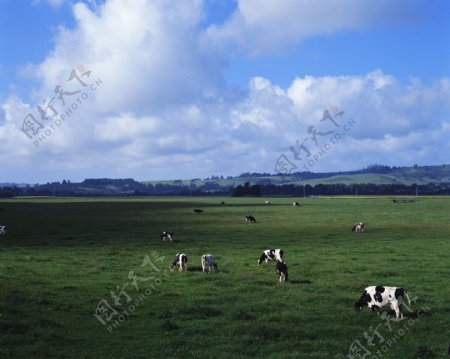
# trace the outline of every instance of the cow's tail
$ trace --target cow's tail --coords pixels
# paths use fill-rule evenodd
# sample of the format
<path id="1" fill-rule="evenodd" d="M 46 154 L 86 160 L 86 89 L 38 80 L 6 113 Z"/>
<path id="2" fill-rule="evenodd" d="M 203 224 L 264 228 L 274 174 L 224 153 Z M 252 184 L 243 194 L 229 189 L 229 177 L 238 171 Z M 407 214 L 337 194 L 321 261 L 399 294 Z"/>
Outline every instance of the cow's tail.
<path id="1" fill-rule="evenodd" d="M 410 299 L 408 294 L 406 291 L 404 292 L 408 305 L 407 303 L 408 307 L 407 307 L 410 313 L 411 312 L 412 312 Z"/>

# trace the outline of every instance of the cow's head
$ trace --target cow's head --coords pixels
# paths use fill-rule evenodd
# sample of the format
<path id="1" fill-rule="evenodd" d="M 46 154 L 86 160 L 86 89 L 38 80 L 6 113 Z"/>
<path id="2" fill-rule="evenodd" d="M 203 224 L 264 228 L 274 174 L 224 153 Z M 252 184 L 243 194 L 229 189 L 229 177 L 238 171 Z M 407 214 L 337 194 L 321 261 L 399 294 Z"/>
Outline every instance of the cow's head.
<path id="1" fill-rule="evenodd" d="M 258 263 L 259 266 L 263 261 L 267 262 L 267 258 L 265 253 L 263 252 L 260 258 L 257 263 Z"/>
<path id="2" fill-rule="evenodd" d="M 355 309 L 356 311 L 360 311 L 363 307 L 369 305 L 367 304 L 371 301 L 371 297 L 369 293 L 365 290 L 364 291 L 361 297 L 358 302 L 355 303 Z"/>

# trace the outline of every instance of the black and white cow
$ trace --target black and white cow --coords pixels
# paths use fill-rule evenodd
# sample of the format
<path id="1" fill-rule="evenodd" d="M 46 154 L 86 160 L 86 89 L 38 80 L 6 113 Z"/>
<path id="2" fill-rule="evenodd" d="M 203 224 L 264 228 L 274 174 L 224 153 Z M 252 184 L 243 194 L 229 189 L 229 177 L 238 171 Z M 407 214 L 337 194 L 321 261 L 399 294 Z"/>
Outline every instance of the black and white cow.
<path id="1" fill-rule="evenodd" d="M 183 253 L 177 253 L 175 258 L 172 264 L 172 269 L 170 270 L 174 271 L 177 267 L 180 272 L 185 271 L 187 271 L 187 267 L 188 257 Z"/>
<path id="2" fill-rule="evenodd" d="M 173 237 L 174 233 L 171 231 L 164 231 L 160 236 L 160 237 L 163 241 L 164 242 L 168 241 L 172 242 L 173 241 Z"/>
<path id="3" fill-rule="evenodd" d="M 209 273 L 211 270 L 215 270 L 217 269 L 217 265 L 214 256 L 210 254 L 204 254 L 206 255 L 202 255 L 201 260 L 202 270 L 204 273 L 207 269 Z"/>
<path id="4" fill-rule="evenodd" d="M 295 201 L 293 203 L 293 207 L 299 206 L 299 203 Z"/>
<path id="5" fill-rule="evenodd" d="M 286 263 L 278 261 L 276 265 L 276 271 L 279 277 L 280 284 L 281 283 L 283 283 L 288 280 L 288 268 Z"/>
<path id="6" fill-rule="evenodd" d="M 0 225 L 0 235 L 6 235 L 7 231 L 7 227 L 3 225 Z"/>
<path id="7" fill-rule="evenodd" d="M 267 200 L 264 202 L 266 205 L 271 205 L 271 202 Z"/>
<path id="8" fill-rule="evenodd" d="M 251 215 L 250 214 L 246 214 L 245 217 L 246 224 L 247 223 L 256 223 L 256 219 Z"/>
<path id="9" fill-rule="evenodd" d="M 396 318 L 403 318 L 400 308 L 403 303 L 403 299 L 405 296 L 409 304 L 410 301 L 408 295 L 404 289 L 399 287 L 377 286 L 368 286 L 364 291 L 359 301 L 355 303 L 355 310 L 360 311 L 365 305 L 373 310 L 377 310 L 383 307 L 389 307 L 396 312 Z"/>
<path id="10" fill-rule="evenodd" d="M 364 223 L 360 222 L 359 222 L 355 224 L 352 229 L 353 232 L 364 232 Z"/>
<path id="11" fill-rule="evenodd" d="M 258 259 L 258 264 L 259 266 L 262 262 L 266 263 L 271 260 L 276 260 L 280 262 L 284 262 L 283 258 L 284 252 L 282 249 L 268 249 L 263 251 L 259 260 Z"/>

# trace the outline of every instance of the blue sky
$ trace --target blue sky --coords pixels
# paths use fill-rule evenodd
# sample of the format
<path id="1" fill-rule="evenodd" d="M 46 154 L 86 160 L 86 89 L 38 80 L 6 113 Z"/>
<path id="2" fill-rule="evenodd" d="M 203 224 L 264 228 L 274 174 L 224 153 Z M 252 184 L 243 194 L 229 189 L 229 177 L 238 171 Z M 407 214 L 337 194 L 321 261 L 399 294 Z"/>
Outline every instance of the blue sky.
<path id="1" fill-rule="evenodd" d="M 134 1 L 0 0 L 0 182 L 43 182 L 67 179 L 74 181 L 97 177 L 132 177 L 138 180 L 206 177 L 212 175 L 236 175 L 243 172 L 276 172 L 284 162 L 286 170 L 321 172 L 358 169 L 375 163 L 399 166 L 449 163 L 450 107 L 450 2 L 443 0 L 317 0 L 238 0 Z M 325 111 L 334 116 L 343 111 L 334 122 L 324 117 Z M 47 109 L 42 118 L 38 107 Z"/>

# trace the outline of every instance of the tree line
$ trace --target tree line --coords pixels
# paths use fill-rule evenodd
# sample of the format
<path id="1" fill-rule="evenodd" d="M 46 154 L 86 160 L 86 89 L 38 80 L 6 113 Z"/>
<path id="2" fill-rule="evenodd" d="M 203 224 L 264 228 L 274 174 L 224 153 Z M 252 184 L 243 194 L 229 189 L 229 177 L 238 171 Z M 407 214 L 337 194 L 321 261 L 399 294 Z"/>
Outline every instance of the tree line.
<path id="1" fill-rule="evenodd" d="M 154 185 L 137 182 L 131 179 L 121 180 L 113 180 L 101 179 L 99 180 L 87 180 L 81 183 L 71 183 L 66 181 L 23 187 L 9 186 L 0 188 L 0 198 L 8 198 L 22 196 L 59 196 L 63 197 L 110 196 L 224 196 L 244 197 L 248 196 L 252 197 L 269 196 L 293 196 L 297 197 L 312 196 L 357 195 L 450 195 L 450 183 L 430 183 L 421 185 L 387 184 L 325 184 L 309 185 L 287 184 L 280 185 L 268 184 L 252 184 L 248 182 L 242 185 L 228 185 L 224 186 L 214 182 L 207 182 L 201 185 L 177 183 L 173 184 L 158 184 Z"/>

